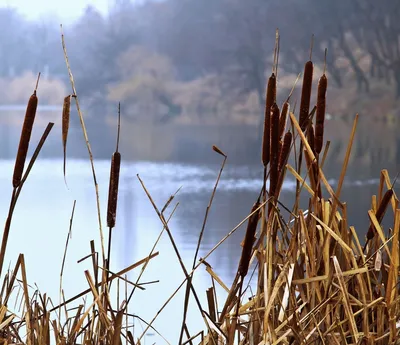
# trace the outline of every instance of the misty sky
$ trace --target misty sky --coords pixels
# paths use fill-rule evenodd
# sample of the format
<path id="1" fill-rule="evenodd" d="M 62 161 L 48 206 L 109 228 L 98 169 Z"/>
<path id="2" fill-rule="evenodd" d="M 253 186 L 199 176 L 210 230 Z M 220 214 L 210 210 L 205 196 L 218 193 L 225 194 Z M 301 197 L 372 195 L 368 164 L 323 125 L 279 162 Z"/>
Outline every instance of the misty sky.
<path id="1" fill-rule="evenodd" d="M 37 0 L 0 0 L 0 7 L 8 7 L 6 6 L 17 8 L 19 12 L 23 14 L 28 19 L 37 19 L 41 17 L 50 15 L 55 16 L 62 20 L 66 23 L 77 18 L 83 11 L 87 5 L 92 5 L 98 9 L 103 13 L 107 13 L 108 5 L 111 0 Z"/>

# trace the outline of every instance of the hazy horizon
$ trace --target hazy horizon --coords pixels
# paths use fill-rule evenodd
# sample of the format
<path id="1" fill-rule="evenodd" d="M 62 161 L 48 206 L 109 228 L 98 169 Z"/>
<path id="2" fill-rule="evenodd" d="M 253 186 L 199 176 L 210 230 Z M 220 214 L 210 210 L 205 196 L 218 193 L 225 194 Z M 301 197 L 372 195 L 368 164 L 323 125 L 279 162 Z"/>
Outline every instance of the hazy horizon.
<path id="1" fill-rule="evenodd" d="M 0 7 L 10 7 L 15 9 L 29 20 L 39 20 L 50 16 L 54 19 L 59 19 L 64 24 L 69 23 L 77 19 L 89 4 L 99 10 L 103 14 L 107 14 L 110 2 L 110 0 L 71 0 L 67 1 L 63 0 L 54 0 L 50 2 L 46 0 L 37 0 L 33 1 L 29 0 L 0 0 Z"/>

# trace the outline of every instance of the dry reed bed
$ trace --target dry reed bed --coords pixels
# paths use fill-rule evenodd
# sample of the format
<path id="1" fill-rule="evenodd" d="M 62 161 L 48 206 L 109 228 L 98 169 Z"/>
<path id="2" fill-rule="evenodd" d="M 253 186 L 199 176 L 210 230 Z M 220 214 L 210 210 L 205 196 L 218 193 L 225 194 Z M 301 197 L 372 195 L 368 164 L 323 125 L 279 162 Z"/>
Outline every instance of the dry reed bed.
<path id="1" fill-rule="evenodd" d="M 312 57 L 305 65 L 299 115 L 299 121 L 290 108 L 290 94 L 281 110 L 276 102 L 279 43 L 278 34 L 273 72 L 267 83 L 265 118 L 261 160 L 264 167 L 264 182 L 248 217 L 232 230 L 206 255 L 199 259 L 199 252 L 209 213 L 227 157 L 221 149 L 213 147 L 223 160 L 205 215 L 192 266 L 190 272 L 184 265 L 164 214 L 174 198 L 174 194 L 161 210 L 155 205 L 142 180 L 138 178 L 164 227 L 148 256 L 117 273 L 108 271 L 110 257 L 111 235 L 116 224 L 119 172 L 121 157 L 117 147 L 111 162 L 107 224 L 109 228 L 108 250 L 106 257 L 100 217 L 100 206 L 97 198 L 101 247 L 100 259 L 93 240 L 90 255 L 86 259 L 92 259 L 93 269 L 84 273 L 88 283 L 88 289 L 68 300 L 64 297 L 60 280 L 60 304 L 54 307 L 47 295 L 37 292 L 31 297 L 26 279 L 24 256 L 20 254 L 13 270 L 4 274 L 0 294 L 0 344 L 123 344 L 140 344 L 146 331 L 151 328 L 154 321 L 181 288 L 186 286 L 182 325 L 174 325 L 179 335 L 179 344 L 301 344 L 395 344 L 399 335 L 399 254 L 400 211 L 398 199 L 393 189 L 394 184 L 386 170 L 382 170 L 377 195 L 372 196 L 371 209 L 368 213 L 371 221 L 366 240 L 359 238 L 355 229 L 347 221 L 347 207 L 340 197 L 359 116 L 355 118 L 340 178 L 336 190 L 328 184 L 323 168 L 329 149 L 329 142 L 324 144 L 323 137 L 328 79 L 325 70 L 318 83 L 316 106 L 310 112 L 313 66 Z M 140 336 L 135 340 L 126 322 L 130 316 L 129 303 L 136 289 L 144 289 L 140 280 L 149 262 L 158 255 L 156 249 L 159 239 L 165 231 L 171 242 L 186 278 L 168 299 Z M 15 167 L 10 208 L 3 235 L 0 258 L 1 273 L 13 214 L 19 194 L 52 127 L 50 123 L 37 147 L 25 172 L 24 166 L 38 100 L 35 90 L 28 105 Z M 228 237 L 240 229 L 247 224 L 237 271 L 230 290 L 206 261 Z M 62 135 L 64 154 L 64 178 L 66 166 L 65 160 L 71 98 L 75 100 L 91 162 L 95 189 L 98 194 L 95 170 L 90 146 L 62 36 L 63 47 L 73 93 L 64 100 Z M 190 335 L 186 323 L 187 303 L 192 295 L 205 323 L 205 331 Z M 202 305 L 198 293 L 192 283 L 193 276 L 200 267 L 205 267 L 213 282 L 207 292 L 201 291 L 207 298 L 207 305 Z M 278 201 L 284 179 L 289 173 L 297 180 L 294 203 L 290 208 Z M 118 304 L 113 308 L 110 297 L 116 283 L 134 286 L 123 296 L 117 296 Z M 15 293 L 23 305 L 21 315 L 14 315 L 6 306 Z M 309 209 L 305 211 L 298 206 L 301 192 L 309 195 Z M 139 267 L 141 271 L 136 282 L 129 282 L 125 276 L 129 271 Z M 380 225 L 386 212 L 391 215 L 393 227 L 385 230 Z M 91 295 L 91 302 L 81 304 L 82 296 Z M 216 295 L 218 288 L 226 292 L 223 300 Z M 288 164 L 289 154 L 294 155 L 295 167 Z M 284 208 L 291 216 L 285 220 L 281 213 Z M 253 293 L 249 287 L 251 283 L 257 287 Z"/>

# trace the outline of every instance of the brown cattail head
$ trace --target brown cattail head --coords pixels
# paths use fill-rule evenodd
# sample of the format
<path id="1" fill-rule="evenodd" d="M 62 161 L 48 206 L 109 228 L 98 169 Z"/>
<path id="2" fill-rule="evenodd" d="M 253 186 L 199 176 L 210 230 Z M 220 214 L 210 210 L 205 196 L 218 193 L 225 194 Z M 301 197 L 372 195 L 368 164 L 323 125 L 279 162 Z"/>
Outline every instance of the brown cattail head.
<path id="1" fill-rule="evenodd" d="M 256 211 L 260 206 L 260 202 L 258 200 L 252 207 L 251 213 L 256 212 L 249 217 L 248 224 L 246 232 L 241 256 L 239 264 L 238 272 L 243 279 L 247 274 L 252 253 L 252 248 L 255 240 L 255 236 L 257 228 L 259 217 L 260 210 Z"/>
<path id="2" fill-rule="evenodd" d="M 275 196 L 279 178 L 278 171 L 279 147 L 279 124 L 280 112 L 279 108 L 275 102 L 271 108 L 270 141 L 270 177 L 269 194 L 272 198 Z M 268 209 L 268 214 L 272 209 L 272 204 L 273 200 L 270 201 Z"/>
<path id="3" fill-rule="evenodd" d="M 14 169 L 13 178 L 13 187 L 16 188 L 18 187 L 21 181 L 29 145 L 30 140 L 38 103 L 38 99 L 35 90 L 29 99 L 27 107 L 24 121 L 20 138 L 19 146 Z"/>
<path id="4" fill-rule="evenodd" d="M 326 102 L 326 95 L 328 80 L 324 72 L 324 74 L 321 77 L 318 84 L 317 99 L 316 119 L 315 136 L 315 152 L 319 154 L 322 150 L 323 143 L 324 125 L 325 118 Z"/>
<path id="5" fill-rule="evenodd" d="M 69 127 L 70 115 L 70 111 L 71 95 L 64 97 L 63 109 L 62 114 L 62 134 L 63 154 L 64 158 L 63 161 L 63 168 L 64 178 L 65 180 L 66 170 L 66 150 L 67 142 Z"/>
<path id="6" fill-rule="evenodd" d="M 274 73 L 272 73 L 268 81 L 266 96 L 265 116 L 264 121 L 264 128 L 262 146 L 262 162 L 265 168 L 268 164 L 270 159 L 269 154 L 270 156 L 270 115 L 271 107 L 276 101 L 276 77 Z"/>
<path id="7" fill-rule="evenodd" d="M 282 172 L 284 166 L 285 166 L 290 154 L 290 152 L 292 141 L 292 134 L 289 130 L 285 135 L 283 141 L 282 147 L 281 147 L 278 165 L 278 169 L 279 173 Z"/>
<path id="8" fill-rule="evenodd" d="M 115 227 L 118 195 L 119 179 L 121 160 L 121 155 L 118 151 L 119 145 L 120 132 L 121 114 L 121 108 L 119 102 L 118 109 L 118 125 L 116 146 L 116 150 L 112 156 L 110 173 L 109 188 L 108 200 L 107 217 L 107 225 L 110 229 Z"/>
<path id="9" fill-rule="evenodd" d="M 274 103 L 271 108 L 270 129 L 270 195 L 274 195 L 274 191 L 276 187 L 278 170 L 279 146 L 279 128 L 280 110 L 276 103 Z"/>
<path id="10" fill-rule="evenodd" d="M 381 223 L 394 192 L 392 188 L 388 190 L 387 190 L 382 199 L 380 203 L 376 212 L 376 217 L 379 223 Z M 368 230 L 367 235 L 367 239 L 369 240 L 373 238 L 375 234 L 374 228 L 375 227 L 371 224 Z"/>
<path id="11" fill-rule="evenodd" d="M 290 109 L 290 105 L 288 101 L 287 101 L 283 104 L 279 123 L 279 139 L 282 139 L 282 137 L 285 131 L 287 119 L 288 114 Z"/>
<path id="12" fill-rule="evenodd" d="M 111 163 L 110 179 L 109 188 L 108 200 L 107 217 L 107 226 L 114 229 L 116 221 L 116 215 L 118 195 L 119 178 L 121 161 L 121 154 L 118 152 L 114 152 Z"/>
<path id="13" fill-rule="evenodd" d="M 212 146 L 213 151 L 214 151 L 219 154 L 225 157 L 226 157 L 225 153 L 223 153 L 221 149 L 220 149 L 215 145 Z"/>
<path id="14" fill-rule="evenodd" d="M 312 87 L 313 71 L 313 64 L 311 60 L 306 62 L 304 69 L 303 81 L 301 97 L 300 108 L 299 125 L 303 131 L 306 129 L 309 112 L 311 96 Z"/>

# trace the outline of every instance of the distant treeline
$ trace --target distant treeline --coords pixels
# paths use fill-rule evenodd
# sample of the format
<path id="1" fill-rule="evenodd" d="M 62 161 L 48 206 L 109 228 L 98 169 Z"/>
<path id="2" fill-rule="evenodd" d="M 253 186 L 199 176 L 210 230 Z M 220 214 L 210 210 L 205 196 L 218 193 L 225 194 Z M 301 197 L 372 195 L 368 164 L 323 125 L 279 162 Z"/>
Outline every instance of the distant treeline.
<path id="1" fill-rule="evenodd" d="M 282 43 L 280 48 L 279 69 L 283 86 L 290 88 L 296 75 L 303 70 L 303 62 L 309 58 L 311 37 L 314 33 L 312 60 L 322 68 L 324 61 L 324 50 L 328 47 L 327 68 L 330 78 L 330 87 L 340 89 L 352 83 L 358 94 L 371 92 L 371 83 L 380 82 L 393 87 L 393 98 L 400 96 L 400 21 L 400 3 L 396 0 L 384 0 L 377 2 L 373 0 L 313 0 L 185 0 L 143 1 L 115 0 L 107 16 L 102 15 L 92 7 L 88 6 L 85 12 L 73 25 L 64 27 L 72 67 L 80 96 L 91 116 L 92 121 L 103 121 L 116 110 L 109 105 L 121 101 L 123 105 L 123 116 L 129 116 L 133 121 L 160 122 L 177 121 L 183 123 L 257 123 L 264 97 L 266 76 L 270 73 L 276 28 L 279 28 Z M 13 9 L 4 8 L 0 10 L 0 82 L 23 77 L 27 71 L 31 74 L 26 83 L 39 71 L 57 83 L 57 92 L 49 103 L 61 103 L 64 90 L 59 84 L 63 83 L 68 91 L 67 75 L 61 47 L 60 26 L 50 18 L 36 22 L 29 22 Z"/>

